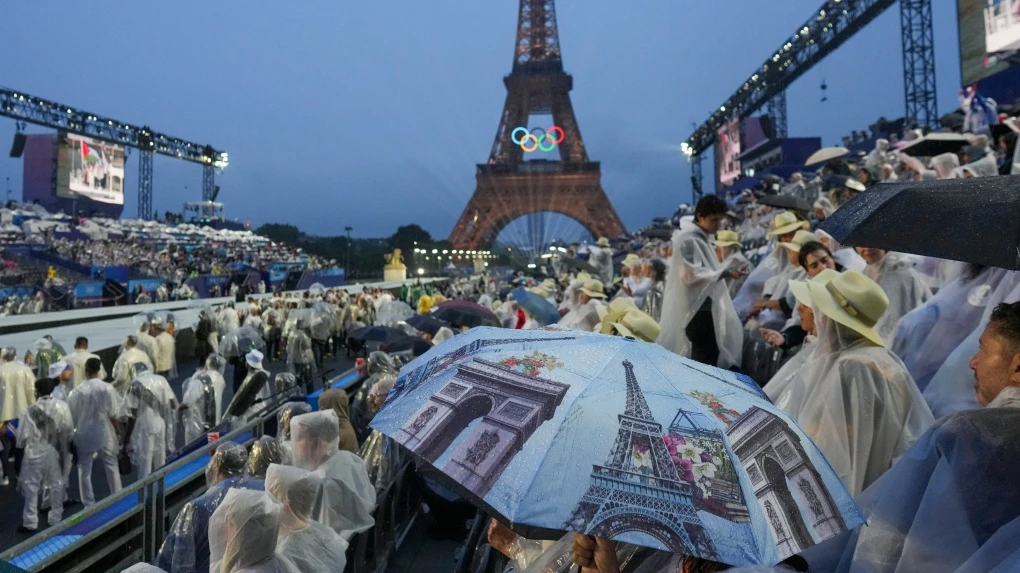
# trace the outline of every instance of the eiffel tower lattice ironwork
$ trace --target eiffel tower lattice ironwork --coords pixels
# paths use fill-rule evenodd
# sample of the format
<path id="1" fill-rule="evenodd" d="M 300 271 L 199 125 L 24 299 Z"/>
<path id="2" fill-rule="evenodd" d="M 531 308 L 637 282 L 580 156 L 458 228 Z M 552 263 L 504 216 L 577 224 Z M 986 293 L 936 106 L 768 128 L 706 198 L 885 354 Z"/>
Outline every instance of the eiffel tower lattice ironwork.
<path id="1" fill-rule="evenodd" d="M 487 163 L 476 166 L 476 189 L 448 239 L 457 249 L 478 249 L 491 246 L 500 231 L 515 218 L 534 213 L 555 212 L 575 219 L 595 236 L 616 237 L 626 232 L 624 226 L 601 186 L 600 163 L 589 160 L 577 123 L 569 95 L 573 79 L 563 69 L 555 11 L 555 0 L 520 0 L 516 48 L 512 72 L 504 78 L 507 96 L 496 137 Z M 555 161 L 524 161 L 525 149 L 515 142 L 514 130 L 520 127 L 527 128 L 530 114 L 551 114 L 553 123 L 564 131 L 562 141 L 556 147 L 560 158 Z"/>
<path id="2" fill-rule="evenodd" d="M 567 531 L 582 531 L 602 537 L 613 538 L 628 532 L 640 532 L 655 538 L 669 551 L 711 559 L 718 556 L 714 545 L 705 530 L 694 506 L 695 487 L 681 479 L 666 447 L 661 424 L 655 421 L 635 376 L 632 363 L 625 360 L 627 398 L 625 412 L 619 416 L 619 433 L 605 465 L 592 467 L 590 487 L 564 526 Z"/>

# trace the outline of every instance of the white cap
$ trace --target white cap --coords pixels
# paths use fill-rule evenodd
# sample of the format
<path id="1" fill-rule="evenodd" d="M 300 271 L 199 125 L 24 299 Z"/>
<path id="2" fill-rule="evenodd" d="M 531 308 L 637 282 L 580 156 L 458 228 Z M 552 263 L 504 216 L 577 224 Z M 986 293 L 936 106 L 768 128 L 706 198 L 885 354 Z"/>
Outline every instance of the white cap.
<path id="1" fill-rule="evenodd" d="M 247 363 L 252 366 L 258 368 L 262 368 L 262 361 L 264 357 L 263 353 L 257 350 L 251 350 L 245 357 Z"/>

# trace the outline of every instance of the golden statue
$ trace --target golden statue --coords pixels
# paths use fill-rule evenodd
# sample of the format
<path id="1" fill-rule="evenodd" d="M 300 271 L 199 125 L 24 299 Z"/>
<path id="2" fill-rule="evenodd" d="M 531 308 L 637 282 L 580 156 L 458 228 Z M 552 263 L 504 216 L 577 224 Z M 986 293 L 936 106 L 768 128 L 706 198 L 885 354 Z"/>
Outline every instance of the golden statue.
<path id="1" fill-rule="evenodd" d="M 384 257 L 387 263 L 384 269 L 387 270 L 404 270 L 407 268 L 403 263 L 402 257 L 400 249 L 394 249 L 393 253 L 384 255 Z"/>

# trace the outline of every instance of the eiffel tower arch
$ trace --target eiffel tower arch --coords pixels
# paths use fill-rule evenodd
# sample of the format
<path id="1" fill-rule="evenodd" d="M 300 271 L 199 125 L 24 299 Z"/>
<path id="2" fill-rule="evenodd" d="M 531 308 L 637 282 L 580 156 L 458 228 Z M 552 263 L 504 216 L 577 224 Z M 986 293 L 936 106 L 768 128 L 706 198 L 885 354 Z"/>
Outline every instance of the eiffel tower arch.
<path id="1" fill-rule="evenodd" d="M 535 213 L 556 212 L 576 220 L 594 236 L 616 237 L 626 232 L 624 226 L 601 186 L 600 164 L 588 158 L 569 95 L 573 85 L 571 76 L 564 72 L 557 29 L 554 0 L 520 0 L 516 47 L 512 73 L 504 77 L 507 95 L 494 143 L 487 163 L 476 166 L 476 189 L 448 239 L 458 249 L 481 249 L 492 245 L 500 231 L 515 218 Z M 554 125 L 562 129 L 562 140 L 555 147 L 560 159 L 553 161 L 524 161 L 529 145 L 514 143 L 525 137 L 518 128 L 528 129 L 528 119 L 531 114 L 551 114 Z"/>

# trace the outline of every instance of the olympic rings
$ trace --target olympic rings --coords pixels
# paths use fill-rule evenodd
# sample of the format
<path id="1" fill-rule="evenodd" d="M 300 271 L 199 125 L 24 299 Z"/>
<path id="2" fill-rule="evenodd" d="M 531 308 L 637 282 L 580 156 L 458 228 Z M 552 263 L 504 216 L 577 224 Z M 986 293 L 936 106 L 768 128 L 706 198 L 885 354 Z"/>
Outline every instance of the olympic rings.
<path id="1" fill-rule="evenodd" d="M 524 152 L 532 152 L 538 150 L 545 152 L 553 151 L 565 138 L 565 131 L 560 127 L 555 125 L 546 130 L 539 128 L 535 128 L 529 131 L 526 127 L 516 127 L 511 133 L 511 139 L 513 143 L 519 145 Z M 553 137 L 552 132 L 558 132 L 558 137 Z M 535 135 L 535 132 L 540 132 L 540 135 Z"/>

